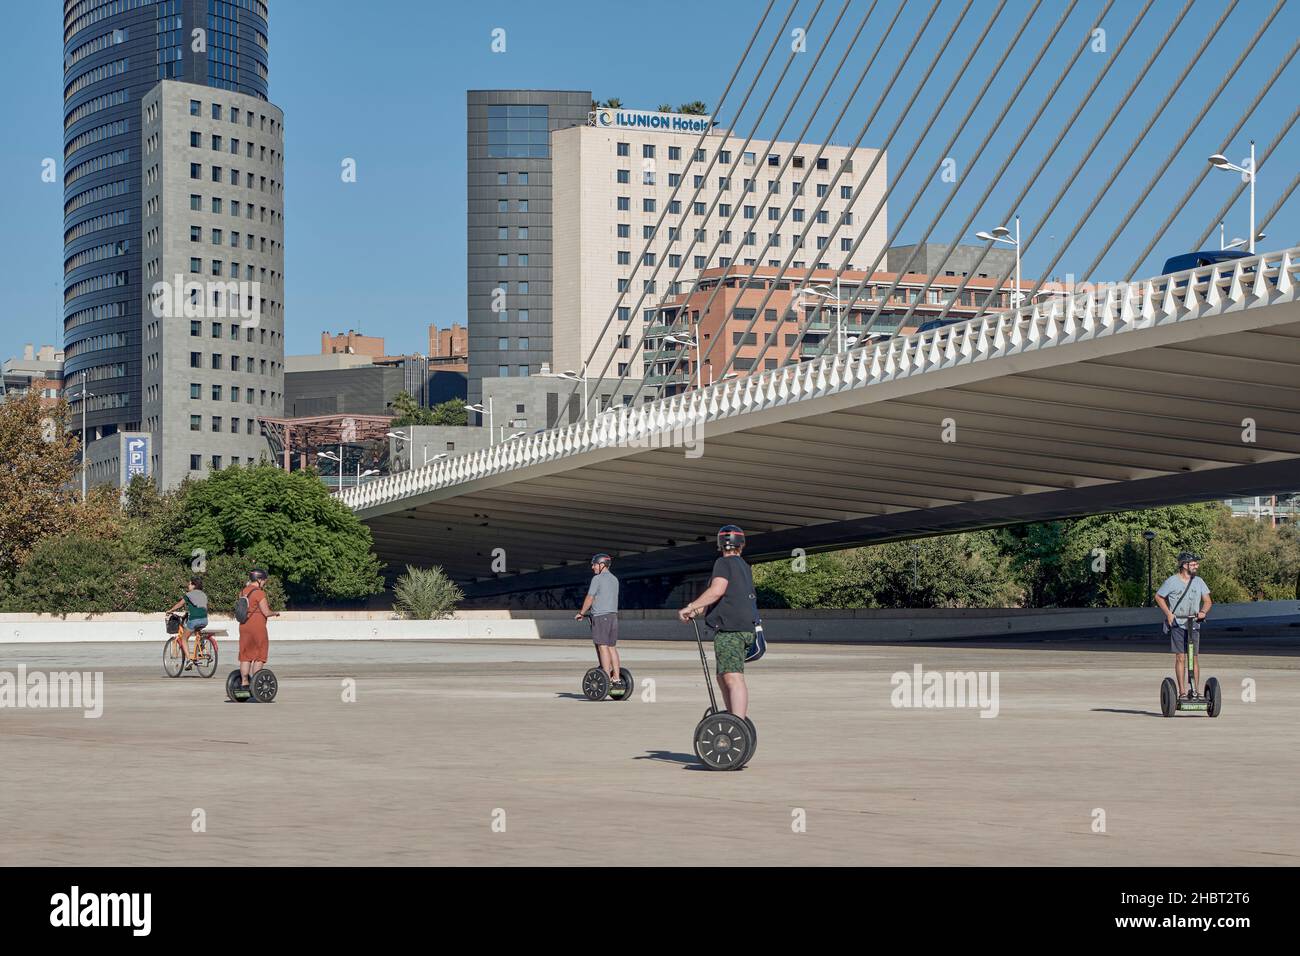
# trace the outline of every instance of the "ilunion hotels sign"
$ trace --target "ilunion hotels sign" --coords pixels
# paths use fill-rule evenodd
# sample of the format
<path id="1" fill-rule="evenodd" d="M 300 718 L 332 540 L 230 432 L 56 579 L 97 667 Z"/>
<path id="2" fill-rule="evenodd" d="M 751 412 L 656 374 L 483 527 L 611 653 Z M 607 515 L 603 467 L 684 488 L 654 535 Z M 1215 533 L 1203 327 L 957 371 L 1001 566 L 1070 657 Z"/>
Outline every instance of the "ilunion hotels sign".
<path id="1" fill-rule="evenodd" d="M 627 110 L 611 108 L 599 108 L 593 112 L 593 125 L 603 128 L 643 129 L 683 133 L 701 133 L 710 129 L 712 124 L 710 116 Z"/>

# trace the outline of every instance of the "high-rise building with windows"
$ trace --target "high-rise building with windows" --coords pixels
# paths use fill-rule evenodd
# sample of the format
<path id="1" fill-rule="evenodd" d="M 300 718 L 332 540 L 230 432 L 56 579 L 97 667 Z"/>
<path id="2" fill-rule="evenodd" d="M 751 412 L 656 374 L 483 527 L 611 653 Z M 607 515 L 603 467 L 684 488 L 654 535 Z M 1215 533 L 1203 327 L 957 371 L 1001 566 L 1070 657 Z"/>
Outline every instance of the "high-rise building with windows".
<path id="1" fill-rule="evenodd" d="M 150 435 L 149 472 L 166 485 L 217 466 L 258 458 L 267 445 L 249 419 L 280 414 L 271 397 L 282 393 L 283 133 L 281 113 L 268 103 L 268 6 L 263 0 L 64 0 L 65 381 L 78 431 L 85 400 L 87 457 L 95 461 L 94 442 L 125 432 Z M 233 312 L 240 324 L 239 370 L 231 368 L 229 318 Z M 213 368 L 213 316 L 222 323 L 222 367 Z M 250 307 L 250 290 L 230 292 L 228 283 L 257 282 L 261 290 Z M 202 354 L 204 378 L 190 375 L 193 351 Z M 240 396 L 238 414 L 230 397 L 237 386 Z M 249 341 L 251 311 L 259 323 Z M 172 314 L 155 314 L 167 303 Z M 203 336 L 191 334 L 197 320 Z"/>
<path id="2" fill-rule="evenodd" d="M 552 339 L 552 265 L 551 132 L 587 123 L 593 97 L 589 91 L 477 90 L 467 92 L 467 176 L 468 198 L 467 251 L 467 299 L 470 402 L 482 400 L 481 379 L 537 374 L 550 359 Z"/>

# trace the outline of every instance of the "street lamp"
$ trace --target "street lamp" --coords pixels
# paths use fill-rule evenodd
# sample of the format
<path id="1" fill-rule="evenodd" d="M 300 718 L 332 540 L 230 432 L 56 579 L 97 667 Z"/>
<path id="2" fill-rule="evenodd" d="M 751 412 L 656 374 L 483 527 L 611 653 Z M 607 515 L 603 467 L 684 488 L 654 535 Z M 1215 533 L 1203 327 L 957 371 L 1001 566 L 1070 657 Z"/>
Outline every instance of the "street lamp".
<path id="1" fill-rule="evenodd" d="M 494 444 L 493 399 L 489 396 L 486 402 L 486 413 L 488 418 L 489 438 L 489 444 Z M 467 411 L 472 411 L 482 416 L 485 412 L 484 403 L 477 403 L 477 404 L 465 406 Z"/>
<path id="2" fill-rule="evenodd" d="M 1148 530 L 1142 533 L 1147 545 L 1148 569 L 1148 594 L 1146 606 L 1151 606 L 1153 587 L 1153 568 L 1152 545 L 1155 535 L 1154 531 Z"/>
<path id="3" fill-rule="evenodd" d="M 1248 239 L 1237 237 L 1225 245 L 1221 244 L 1221 250 L 1225 251 L 1234 249 L 1247 244 Z M 1261 232 L 1256 235 L 1256 240 L 1261 240 L 1266 238 L 1266 234 Z"/>
<path id="4" fill-rule="evenodd" d="M 340 451 L 338 456 L 331 452 L 318 452 L 316 457 L 336 462 L 338 466 L 337 477 L 338 475 L 338 490 L 341 492 L 343 485 L 343 465 L 342 450 L 340 445 Z"/>
<path id="5" fill-rule="evenodd" d="M 369 476 L 379 474 L 379 471 L 375 469 L 369 469 L 363 472 L 361 470 L 359 462 L 358 467 L 358 471 L 356 484 L 359 488 L 362 479 Z"/>
<path id="6" fill-rule="evenodd" d="M 1011 230 L 1004 226 L 999 226 L 987 232 L 977 232 L 976 238 L 989 242 L 998 242 L 1013 246 L 1015 250 L 1015 290 L 1013 304 L 1013 308 L 1018 308 L 1022 299 L 1021 282 L 1021 255 L 1020 232 L 1020 219 L 1018 214 L 1015 218 L 1015 230 L 1013 239 Z"/>
<path id="7" fill-rule="evenodd" d="M 1248 251 L 1251 255 L 1255 254 L 1256 229 L 1255 216 L 1255 143 L 1252 138 L 1250 145 L 1249 169 L 1232 163 L 1221 154 L 1215 154 L 1209 157 L 1208 161 L 1215 167 L 1222 170 L 1239 172 L 1246 176 L 1249 184 L 1249 201 L 1250 213 L 1248 243 Z"/>
<path id="8" fill-rule="evenodd" d="M 82 387 L 78 397 L 82 406 L 81 455 L 82 487 L 82 503 L 86 503 L 88 495 L 87 478 L 87 415 L 87 398 L 97 397 L 88 391 L 87 378 L 87 371 L 82 371 Z"/>
<path id="9" fill-rule="evenodd" d="M 825 285 L 807 287 L 802 291 L 835 303 L 837 353 L 844 351 L 845 347 L 845 333 L 843 317 L 843 303 L 840 296 L 840 281 L 837 276 L 834 296 L 830 292 L 830 287 Z"/>
<path id="10" fill-rule="evenodd" d="M 695 362 L 697 383 L 697 389 L 702 388 L 702 374 L 700 350 L 700 343 L 696 337 L 688 336 L 681 336 L 674 334 L 669 334 L 664 336 L 663 341 L 670 342 L 689 348 L 696 348 L 696 358 Z"/>
<path id="11" fill-rule="evenodd" d="M 581 381 L 583 388 L 583 403 L 582 420 L 587 419 L 587 411 L 589 402 L 588 391 L 588 379 L 586 375 L 586 366 L 584 362 L 582 369 L 582 375 L 572 370 L 567 370 L 559 373 L 555 376 L 570 381 Z"/>

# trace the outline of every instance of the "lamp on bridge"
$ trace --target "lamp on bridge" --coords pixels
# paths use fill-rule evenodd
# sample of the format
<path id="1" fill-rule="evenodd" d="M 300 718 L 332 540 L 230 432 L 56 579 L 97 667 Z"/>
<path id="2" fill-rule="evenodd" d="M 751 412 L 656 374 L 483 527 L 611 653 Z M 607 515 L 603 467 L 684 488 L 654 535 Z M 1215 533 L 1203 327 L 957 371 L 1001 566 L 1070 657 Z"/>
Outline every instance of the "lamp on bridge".
<path id="1" fill-rule="evenodd" d="M 998 242 L 1011 245 L 1015 248 L 1015 289 L 1012 307 L 1017 309 L 1022 301 L 1021 280 L 1021 267 L 1020 220 L 1018 214 L 1015 218 L 1015 230 L 1013 239 L 1011 230 L 1004 226 L 999 226 L 987 232 L 978 232 L 975 237 L 987 242 Z"/>
<path id="2" fill-rule="evenodd" d="M 1228 171 L 1240 172 L 1249 186 L 1249 198 L 1250 215 L 1248 241 L 1248 251 L 1251 256 L 1255 254 L 1256 231 L 1255 214 L 1255 142 L 1251 139 L 1250 146 L 1249 168 L 1233 164 L 1223 154 L 1215 154 L 1209 157 L 1208 161 L 1216 168 Z"/>

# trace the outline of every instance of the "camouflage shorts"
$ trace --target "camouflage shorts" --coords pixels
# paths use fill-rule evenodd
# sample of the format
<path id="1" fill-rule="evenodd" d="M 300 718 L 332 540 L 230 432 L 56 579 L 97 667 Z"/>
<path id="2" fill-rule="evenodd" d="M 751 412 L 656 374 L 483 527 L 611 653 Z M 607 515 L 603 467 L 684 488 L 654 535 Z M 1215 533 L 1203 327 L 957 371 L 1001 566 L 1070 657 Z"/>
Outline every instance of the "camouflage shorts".
<path id="1" fill-rule="evenodd" d="M 755 634 L 751 631 L 718 631 L 714 637 L 714 647 L 717 673 L 720 675 L 730 673 L 743 673 L 746 652 L 755 640 Z"/>

